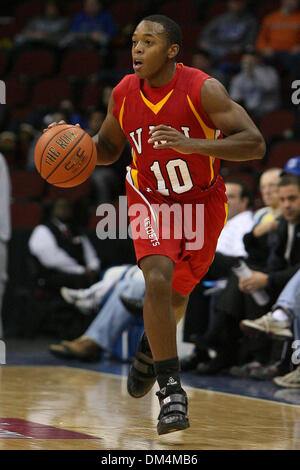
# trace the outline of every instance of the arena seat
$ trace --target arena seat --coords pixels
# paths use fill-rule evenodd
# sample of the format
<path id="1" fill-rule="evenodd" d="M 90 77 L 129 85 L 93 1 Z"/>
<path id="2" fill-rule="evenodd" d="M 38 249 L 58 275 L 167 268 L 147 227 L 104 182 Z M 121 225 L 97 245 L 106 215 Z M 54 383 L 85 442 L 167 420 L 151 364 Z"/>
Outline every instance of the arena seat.
<path id="1" fill-rule="evenodd" d="M 11 72 L 11 76 L 24 76 L 32 78 L 34 77 L 39 78 L 44 76 L 51 75 L 55 72 L 56 58 L 55 54 L 47 49 L 31 49 L 22 51 L 15 60 Z"/>
<path id="2" fill-rule="evenodd" d="M 198 19 L 198 9 L 194 2 L 187 0 L 170 0 L 172 1 L 163 2 L 162 6 L 159 9 L 159 13 L 170 17 L 176 22 L 180 24 L 184 21 L 187 22 L 192 22 Z M 183 35 L 184 40 L 185 39 L 186 35 Z"/>
<path id="3" fill-rule="evenodd" d="M 116 66 L 117 70 L 129 73 L 132 73 L 132 60 L 131 55 L 128 49 L 126 48 L 124 49 L 115 49 L 114 53 L 116 60 Z"/>
<path id="4" fill-rule="evenodd" d="M 18 78 L 17 78 L 10 77 L 5 80 L 6 86 L 6 99 L 7 105 L 12 107 L 24 105 L 27 102 L 28 98 L 28 89 L 26 85 Z"/>
<path id="5" fill-rule="evenodd" d="M 265 168 L 278 167 L 283 168 L 285 164 L 288 159 L 294 156 L 300 156 L 300 141 L 285 141 L 283 142 L 279 142 L 273 145 L 270 150 L 265 166 Z"/>
<path id="6" fill-rule="evenodd" d="M 71 1 L 67 2 L 65 8 L 66 16 L 70 18 L 72 20 L 78 13 L 82 12 L 83 8 L 83 4 L 82 0 L 77 1 L 75 0 L 76 1 Z"/>
<path id="7" fill-rule="evenodd" d="M 43 194 L 45 182 L 36 171 L 14 170 L 11 174 L 12 198 L 16 200 L 24 200 L 41 198 Z"/>
<path id="8" fill-rule="evenodd" d="M 227 10 L 227 1 L 219 1 L 215 3 L 209 8 L 208 9 L 205 16 L 205 24 L 213 20 L 218 16 L 226 12 Z"/>
<path id="9" fill-rule="evenodd" d="M 81 49 L 83 50 L 72 51 L 68 53 L 64 59 L 61 64 L 60 77 L 87 77 L 100 71 L 102 63 L 101 57 L 98 52 L 92 49 Z"/>
<path id="10" fill-rule="evenodd" d="M 124 26 L 128 24 L 135 24 L 138 16 L 139 12 L 143 11 L 144 7 L 143 3 L 138 0 L 133 0 L 129 2 L 126 2 L 126 6 L 124 8 L 124 2 L 122 1 L 115 2 L 109 9 L 117 25 Z"/>
<path id="11" fill-rule="evenodd" d="M 234 171 L 248 170 L 257 171 L 262 171 L 264 164 L 265 158 L 263 159 L 259 159 L 243 161 L 230 161 L 222 160 L 221 167 L 223 168 L 227 168 Z"/>
<path id="12" fill-rule="evenodd" d="M 58 187 L 48 184 L 46 186 L 46 193 L 45 200 L 53 200 L 61 197 L 69 199 L 73 201 L 86 197 L 87 198 L 89 197 L 92 189 L 92 182 L 88 180 L 78 186 L 71 188 L 62 188 Z"/>
<path id="13" fill-rule="evenodd" d="M 22 122 L 26 121 L 30 111 L 28 107 L 20 107 L 22 108 L 16 107 L 14 107 L 10 109 L 10 117 L 11 119 L 15 119 L 21 122 Z"/>
<path id="14" fill-rule="evenodd" d="M 46 79 L 36 84 L 34 88 L 32 97 L 31 102 L 31 106 L 38 106 L 43 105 L 52 108 L 59 104 L 63 99 L 67 99 L 72 97 L 72 89 L 70 85 L 64 79 L 57 77 Z"/>
<path id="15" fill-rule="evenodd" d="M 84 109 L 85 109 L 90 106 L 97 106 L 101 99 L 102 85 L 98 83 L 93 82 L 89 82 L 84 88 L 82 93 L 82 97 L 80 102 L 80 106 Z"/>
<path id="16" fill-rule="evenodd" d="M 41 222 L 42 214 L 41 206 L 35 202 L 26 202 L 13 202 L 11 206 L 11 214 L 12 226 L 15 230 L 15 228 L 28 228 L 32 229 Z"/>
<path id="17" fill-rule="evenodd" d="M 265 16 L 275 11 L 279 8 L 280 8 L 280 0 L 267 0 L 262 3 L 259 3 L 257 7 L 255 12 L 255 16 L 258 22 L 262 22 Z"/>
<path id="18" fill-rule="evenodd" d="M 183 38 L 183 47 L 186 48 L 190 48 L 193 53 L 196 48 L 197 48 L 197 43 L 200 36 L 201 32 L 203 29 L 199 23 L 197 22 L 193 22 L 189 23 L 186 23 L 181 25 L 182 34 Z"/>
<path id="19" fill-rule="evenodd" d="M 232 180 L 241 181 L 247 185 L 247 186 L 250 190 L 252 194 L 255 194 L 257 190 L 257 185 L 258 181 L 257 174 L 255 173 L 232 171 L 231 171 L 225 176 L 223 176 L 223 177 L 225 184 L 227 180 Z"/>
<path id="20" fill-rule="evenodd" d="M 17 25 L 22 28 L 33 18 L 40 15 L 42 11 L 43 4 L 44 3 L 38 0 L 32 0 L 22 3 L 24 2 L 21 3 L 15 8 L 14 13 L 16 20 Z"/>
<path id="21" fill-rule="evenodd" d="M 259 128 L 262 134 L 266 139 L 270 138 L 274 136 L 283 136 L 284 131 L 288 130 L 293 128 L 295 121 L 295 115 L 293 111 L 289 110 L 278 110 L 269 113 L 263 116 L 260 122 Z"/>
<path id="22" fill-rule="evenodd" d="M 1 50 L 0 51 L 0 75 L 2 78 L 5 74 L 7 70 L 8 64 L 8 57 L 7 53 Z"/>

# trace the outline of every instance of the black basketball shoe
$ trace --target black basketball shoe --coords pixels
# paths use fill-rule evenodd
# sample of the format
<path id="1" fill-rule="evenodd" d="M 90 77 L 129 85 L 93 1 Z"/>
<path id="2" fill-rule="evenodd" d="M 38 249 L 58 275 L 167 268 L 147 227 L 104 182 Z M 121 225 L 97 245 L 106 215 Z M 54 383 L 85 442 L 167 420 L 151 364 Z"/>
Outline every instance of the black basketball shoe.
<path id="1" fill-rule="evenodd" d="M 127 388 L 128 392 L 132 397 L 136 398 L 140 398 L 146 395 L 150 391 L 154 384 L 156 380 L 156 375 L 154 369 L 154 362 L 152 356 L 151 350 L 145 333 L 144 332 L 138 345 L 137 352 L 130 369 L 127 381 Z"/>

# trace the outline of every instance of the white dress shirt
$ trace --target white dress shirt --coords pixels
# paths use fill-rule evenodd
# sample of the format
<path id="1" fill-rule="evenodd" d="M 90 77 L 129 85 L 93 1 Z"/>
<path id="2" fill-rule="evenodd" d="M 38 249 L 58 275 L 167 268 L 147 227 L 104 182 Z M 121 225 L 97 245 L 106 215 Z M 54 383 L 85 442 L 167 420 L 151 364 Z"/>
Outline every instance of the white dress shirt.
<path id="1" fill-rule="evenodd" d="M 77 236 L 78 242 L 82 242 L 85 266 L 81 265 L 57 244 L 57 240 L 49 228 L 44 225 L 38 225 L 33 231 L 29 240 L 29 252 L 36 257 L 43 266 L 50 269 L 56 269 L 63 272 L 77 274 L 83 274 L 87 268 L 95 271 L 100 268 L 100 261 L 92 244 L 86 235 Z M 57 220 L 55 223 L 61 231 L 66 227 L 64 224 Z"/>
<path id="2" fill-rule="evenodd" d="M 219 237 L 216 251 L 229 256 L 244 257 L 248 257 L 248 253 L 246 252 L 243 240 L 244 235 L 252 230 L 254 223 L 253 213 L 248 210 L 240 213 L 228 220 Z"/>

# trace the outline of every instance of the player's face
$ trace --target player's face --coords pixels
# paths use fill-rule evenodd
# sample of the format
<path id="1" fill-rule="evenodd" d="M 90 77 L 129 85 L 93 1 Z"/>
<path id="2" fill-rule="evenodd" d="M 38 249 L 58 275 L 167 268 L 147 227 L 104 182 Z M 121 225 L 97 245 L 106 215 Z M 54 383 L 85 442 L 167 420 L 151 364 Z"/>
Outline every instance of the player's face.
<path id="1" fill-rule="evenodd" d="M 135 30 L 132 37 L 132 51 L 133 67 L 134 71 L 139 78 L 150 80 L 161 72 L 166 64 L 174 57 L 174 47 L 168 45 L 165 32 L 163 27 L 161 24 L 149 21 L 142 21 Z"/>

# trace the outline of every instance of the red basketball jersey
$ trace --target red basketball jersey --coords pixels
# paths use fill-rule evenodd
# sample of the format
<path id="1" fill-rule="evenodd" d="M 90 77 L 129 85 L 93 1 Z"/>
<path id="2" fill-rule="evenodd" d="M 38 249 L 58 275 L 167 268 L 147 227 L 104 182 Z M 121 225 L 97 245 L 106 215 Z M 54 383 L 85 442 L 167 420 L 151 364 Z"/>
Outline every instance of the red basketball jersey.
<path id="1" fill-rule="evenodd" d="M 182 202 L 187 201 L 197 200 L 202 193 L 214 184 L 217 178 L 220 162 L 218 158 L 199 154 L 182 154 L 172 149 L 155 149 L 152 143 L 148 143 L 150 129 L 160 124 L 168 125 L 183 133 L 190 138 L 214 139 L 221 137 L 221 133 L 214 125 L 202 107 L 200 94 L 201 88 L 205 80 L 211 77 L 200 70 L 177 64 L 176 72 L 172 80 L 163 87 L 151 88 L 144 80 L 140 80 L 135 74 L 126 75 L 116 87 L 113 92 L 114 102 L 114 114 L 131 145 L 133 160 L 131 166 L 131 178 L 136 188 L 142 191 L 154 191 L 173 200 Z"/>

